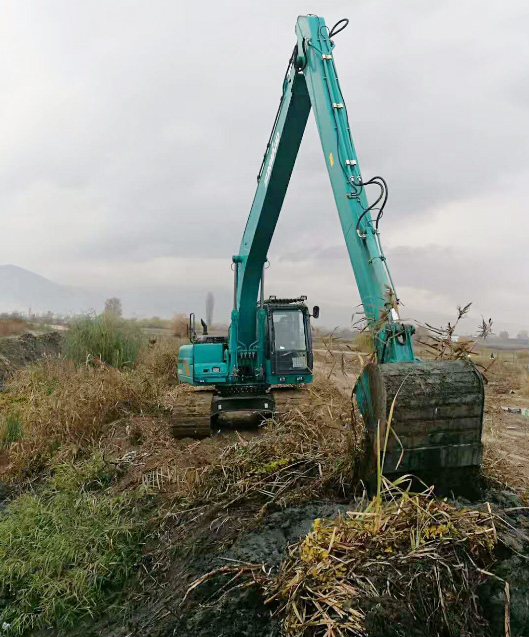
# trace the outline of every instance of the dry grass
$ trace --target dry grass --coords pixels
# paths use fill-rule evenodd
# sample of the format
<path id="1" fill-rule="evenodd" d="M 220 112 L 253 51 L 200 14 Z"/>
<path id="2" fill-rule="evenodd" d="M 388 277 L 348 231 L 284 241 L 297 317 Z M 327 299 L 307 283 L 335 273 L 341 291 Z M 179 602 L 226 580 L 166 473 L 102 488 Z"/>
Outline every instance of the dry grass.
<path id="1" fill-rule="evenodd" d="M 373 341 L 370 333 L 366 332 L 361 332 L 353 336 L 352 343 L 352 347 L 353 351 L 369 353 L 373 353 Z"/>
<path id="2" fill-rule="evenodd" d="M 516 367 L 519 377 L 518 379 L 520 392 L 525 396 L 529 396 L 529 365 L 522 365 L 518 364 Z"/>
<path id="3" fill-rule="evenodd" d="M 352 477 L 355 454 L 350 429 L 350 408 L 344 409 L 344 401 L 340 398 L 328 401 L 329 391 L 325 397 L 323 388 L 310 390 L 314 403 L 293 411 L 278 420 L 269 422 L 262 435 L 246 441 L 242 439 L 224 451 L 218 463 L 210 466 L 201 476 L 194 488 L 196 498 L 234 503 L 255 498 L 264 500 L 267 506 L 274 502 L 283 507 L 294 500 L 320 494 L 328 488 L 345 493 Z"/>
<path id="4" fill-rule="evenodd" d="M 168 524 L 177 521 L 177 535 L 187 539 L 196 520 L 209 511 L 215 511 L 214 515 L 227 521 L 234 516 L 239 530 L 249 521 L 255 521 L 272 507 L 282 507 L 320 497 L 343 497 L 350 492 L 360 448 L 351 429 L 351 404 L 337 389 L 327 383 L 325 378 L 319 377 L 310 392 L 308 401 L 276 420 L 268 421 L 260 435 L 246 439 L 239 435 L 237 443 L 219 447 L 219 456 L 206 466 L 190 467 L 183 471 L 173 471 L 170 463 L 145 476 L 146 486 L 157 488 L 158 483 L 172 493 L 173 503 L 167 514 Z M 154 479 L 154 474 L 165 477 L 160 481 Z"/>
<path id="5" fill-rule="evenodd" d="M 50 458 L 65 449 L 81 449 L 98 444 L 110 423 L 127 419 L 134 414 L 169 415 L 169 409 L 165 404 L 164 397 L 177 382 L 176 369 L 179 342 L 173 339 L 163 339 L 141 352 L 137 366 L 131 370 L 119 370 L 94 359 L 88 364 L 78 366 L 72 361 L 50 357 L 15 372 L 5 391 L 0 396 L 2 411 L 0 418 L 0 448 L 9 449 L 9 470 L 13 475 L 32 474 L 46 466 Z"/>
<path id="6" fill-rule="evenodd" d="M 427 335 L 418 339 L 418 343 L 425 348 L 429 355 L 436 359 L 440 359 L 457 360 L 461 359 L 466 360 L 473 358 L 476 365 L 481 368 L 484 373 L 488 370 L 494 361 L 487 361 L 485 365 L 477 361 L 478 355 L 477 348 L 479 340 L 485 340 L 492 332 L 492 319 L 486 320 L 482 318 L 482 323 L 478 327 L 476 338 L 459 339 L 454 335 L 459 323 L 469 312 L 472 303 L 469 303 L 463 307 L 458 306 L 457 311 L 457 315 L 453 323 L 449 321 L 445 327 L 435 327 L 427 323 L 421 326 L 426 329 Z"/>
<path id="7" fill-rule="evenodd" d="M 525 503 L 529 503 L 529 480 L 523 472 L 513 463 L 510 452 L 500 450 L 492 437 L 492 439 L 484 443 L 484 450 L 482 470 L 484 477 L 494 486 L 504 489 L 514 491 L 521 499 Z"/>
<path id="8" fill-rule="evenodd" d="M 15 335 L 19 335 L 27 331 L 28 327 L 26 321 L 20 319 L 8 318 L 0 319 L 0 337 L 6 337 Z"/>
<path id="9" fill-rule="evenodd" d="M 181 339 L 159 337 L 149 347 L 144 349 L 140 354 L 138 365 L 153 374 L 157 378 L 164 378 L 168 384 L 174 384 L 178 382 L 177 371 L 179 347 L 182 343 Z"/>
<path id="10" fill-rule="evenodd" d="M 185 314 L 181 313 L 175 315 L 172 322 L 172 332 L 174 337 L 180 338 L 184 338 L 188 336 L 188 327 L 189 319 Z"/>
<path id="11" fill-rule="evenodd" d="M 19 440 L 9 445 L 10 470 L 14 475 L 31 474 L 43 468 L 52 456 L 65 446 L 76 448 L 89 447 L 97 442 L 106 424 L 134 413 L 157 410 L 160 383 L 149 370 L 143 368 L 132 371 L 121 371 L 105 365 L 95 367 L 88 365 L 77 367 L 70 361 L 48 358 L 17 372 L 9 384 L 7 393 L 2 396 L 4 404 L 7 403 L 5 413 L 16 412 L 22 433 Z"/>
<path id="12" fill-rule="evenodd" d="M 477 586 L 485 580 L 484 571 L 491 565 L 496 533 L 492 514 L 466 509 L 459 509 L 449 503 L 432 498 L 429 493 L 414 495 L 390 487 L 384 493 L 386 501 L 376 498 L 359 509 L 338 520 L 315 520 L 312 531 L 303 539 L 292 546 L 277 575 L 266 586 L 270 601 L 277 599 L 282 603 L 285 634 L 298 636 L 383 635 L 411 634 L 415 626 L 420 625 L 424 634 L 484 635 L 484 622 L 476 602 Z"/>

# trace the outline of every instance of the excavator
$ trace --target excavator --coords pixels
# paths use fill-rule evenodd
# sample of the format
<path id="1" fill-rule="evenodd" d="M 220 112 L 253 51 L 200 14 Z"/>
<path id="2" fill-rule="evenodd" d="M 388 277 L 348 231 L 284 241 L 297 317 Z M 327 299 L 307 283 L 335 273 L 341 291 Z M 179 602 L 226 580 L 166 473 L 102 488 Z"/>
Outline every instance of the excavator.
<path id="1" fill-rule="evenodd" d="M 482 428 L 484 405 L 483 378 L 470 360 L 420 360 L 414 352 L 414 326 L 401 321 L 398 297 L 380 241 L 380 224 L 389 191 L 383 177 L 363 178 L 350 130 L 347 111 L 338 78 L 334 56 L 334 37 L 348 25 L 348 19 L 342 19 L 330 30 L 321 16 L 309 15 L 298 17 L 295 29 L 297 40 L 283 80 L 281 99 L 257 179 L 257 187 L 238 253 L 231 259 L 234 274 L 233 305 L 228 336 L 211 336 L 204 322 L 202 335 L 197 335 L 194 314 L 190 318 L 191 343 L 179 348 L 178 379 L 193 386 L 215 386 L 210 408 L 210 423 L 214 428 L 220 415 L 230 412 L 254 412 L 266 417 L 276 412 L 273 388 L 304 386 L 313 380 L 313 350 L 310 319 L 320 315 L 317 305 L 310 314 L 304 295 L 294 298 L 264 297 L 264 275 L 267 255 L 311 109 L 314 114 L 337 211 L 373 345 L 374 361 L 365 366 L 352 391 L 364 423 L 366 444 L 365 475 L 375 472 L 382 445 L 384 449 L 382 470 L 387 474 L 408 473 L 435 477 L 479 468 L 482 460 Z M 374 201 L 369 205 L 366 190 L 376 188 Z"/>

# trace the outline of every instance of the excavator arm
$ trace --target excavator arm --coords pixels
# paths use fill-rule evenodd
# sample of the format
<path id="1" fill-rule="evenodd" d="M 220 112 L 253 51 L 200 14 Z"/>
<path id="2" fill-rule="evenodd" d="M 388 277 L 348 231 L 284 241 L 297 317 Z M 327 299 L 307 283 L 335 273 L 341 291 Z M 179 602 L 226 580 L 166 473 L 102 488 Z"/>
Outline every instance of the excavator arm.
<path id="1" fill-rule="evenodd" d="M 237 341 L 248 346 L 259 339 L 257 300 L 263 268 L 311 108 L 314 114 L 344 237 L 365 313 L 374 340 L 379 362 L 413 361 L 414 357 L 411 335 L 414 328 L 402 325 L 398 319 L 397 297 L 380 243 L 378 221 L 373 222 L 366 195 L 366 185 L 379 186 L 382 200 L 387 197 L 385 182 L 379 178 L 364 183 L 350 130 L 345 103 L 338 79 L 333 54 L 333 36 L 322 18 L 315 16 L 300 16 L 296 26 L 297 44 L 291 57 L 285 76 L 279 108 L 258 178 L 258 185 L 238 254 L 233 259 L 237 274 L 237 288 L 232 325 L 237 331 Z M 348 21 L 340 21 L 335 28 L 335 33 L 343 28 Z"/>

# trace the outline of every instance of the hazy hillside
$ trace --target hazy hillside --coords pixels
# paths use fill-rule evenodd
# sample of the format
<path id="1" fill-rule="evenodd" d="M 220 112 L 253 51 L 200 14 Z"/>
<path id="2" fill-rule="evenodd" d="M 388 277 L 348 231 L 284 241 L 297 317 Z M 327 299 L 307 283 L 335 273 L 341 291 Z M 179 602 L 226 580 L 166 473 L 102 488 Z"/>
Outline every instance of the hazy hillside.
<path id="1" fill-rule="evenodd" d="M 35 313 L 50 312 L 67 315 L 83 313 L 93 310 L 102 311 L 105 298 L 116 296 L 122 300 L 124 313 L 126 317 L 141 317 L 154 316 L 169 317 L 180 312 L 187 313 L 194 311 L 198 317 L 206 317 L 205 301 L 208 292 L 213 290 L 215 302 L 214 321 L 222 323 L 229 323 L 232 297 L 231 289 L 191 288 L 182 285 L 179 273 L 175 273 L 175 285 L 130 286 L 125 289 L 84 289 L 59 284 L 35 273 L 14 265 L 0 265 L 0 312 L 18 311 L 26 313 L 30 310 Z M 320 319 L 314 322 L 315 326 L 331 329 L 337 326 L 349 327 L 354 309 L 354 302 L 349 309 L 347 304 L 339 305 L 320 303 L 321 309 Z M 455 319 L 456 308 L 447 307 L 444 313 L 424 311 L 407 305 L 400 310 L 404 320 L 426 322 L 439 327 Z M 474 334 L 482 318 L 472 309 L 470 313 L 459 325 L 460 333 Z M 514 336 L 522 326 L 493 317 L 495 331 L 506 330 Z M 318 303 L 319 299 L 310 298 L 309 305 Z"/>
<path id="2" fill-rule="evenodd" d="M 98 295 L 79 289 L 58 284 L 47 279 L 35 273 L 13 265 L 0 265 L 0 312 L 10 312 L 15 311 L 40 313 L 49 311 L 62 314 L 71 314 L 89 310 L 93 308 L 100 309 L 102 302 Z"/>

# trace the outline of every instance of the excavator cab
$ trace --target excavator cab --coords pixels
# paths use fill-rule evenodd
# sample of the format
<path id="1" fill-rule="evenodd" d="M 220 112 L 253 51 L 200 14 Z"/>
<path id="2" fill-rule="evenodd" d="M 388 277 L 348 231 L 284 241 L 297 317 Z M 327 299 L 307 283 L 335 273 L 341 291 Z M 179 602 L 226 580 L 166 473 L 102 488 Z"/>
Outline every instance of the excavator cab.
<path id="1" fill-rule="evenodd" d="M 309 311 L 303 300 L 297 299 L 278 299 L 272 297 L 264 303 L 267 315 L 268 330 L 267 349 L 269 364 L 269 369 L 267 375 L 271 384 L 281 383 L 296 384 L 308 382 L 312 379 L 313 356 L 312 349 L 312 340 Z"/>
<path id="2" fill-rule="evenodd" d="M 202 320 L 203 335 L 196 334 L 194 313 L 190 315 L 189 328 L 190 343 L 180 347 L 179 353 L 178 372 L 179 380 L 184 383 L 194 385 L 215 385 L 222 396 L 228 391 L 232 392 L 235 379 L 237 394 L 255 393 L 255 387 L 262 393 L 266 393 L 271 385 L 303 385 L 312 381 L 313 354 L 312 349 L 312 338 L 309 309 L 305 304 L 306 297 L 290 299 L 279 299 L 271 297 L 262 303 L 261 310 L 264 316 L 264 327 L 260 338 L 249 347 L 239 346 L 236 351 L 229 351 L 229 336 L 221 336 L 209 335 L 207 327 Z"/>

